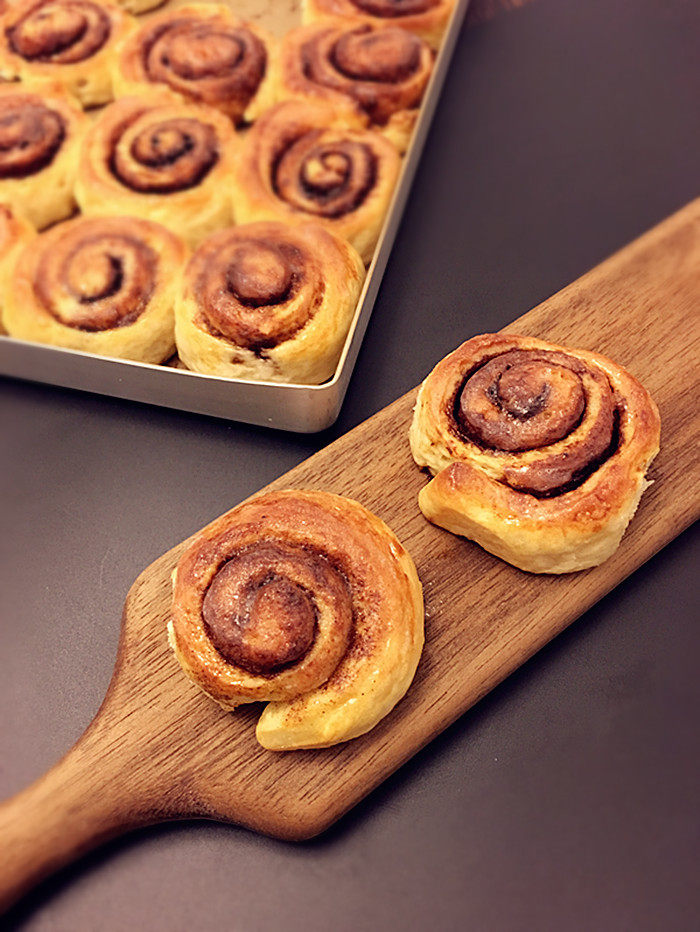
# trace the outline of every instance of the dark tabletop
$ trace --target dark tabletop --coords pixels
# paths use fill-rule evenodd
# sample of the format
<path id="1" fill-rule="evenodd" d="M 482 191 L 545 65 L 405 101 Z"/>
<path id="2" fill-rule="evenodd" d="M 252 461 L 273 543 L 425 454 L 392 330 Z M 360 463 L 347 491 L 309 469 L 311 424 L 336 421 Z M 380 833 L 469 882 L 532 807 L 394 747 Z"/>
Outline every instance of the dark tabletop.
<path id="1" fill-rule="evenodd" d="M 340 420 L 324 435 L 297 437 L 33 384 L 0 381 L 0 496 L 1 634 L 0 797 L 38 777 L 76 740 L 98 707 L 111 675 L 123 597 L 136 574 L 163 551 L 417 383 L 442 355 L 475 332 L 498 329 L 698 194 L 700 5 L 694 0 L 541 0 L 473 28 L 464 29 Z M 700 697 L 693 532 L 685 533 L 441 736 L 321 839 L 294 847 L 220 824 L 184 823 L 144 830 L 111 844 L 49 881 L 12 913 L 8 927 L 38 930 L 339 930 L 690 930 L 698 927 L 697 710 Z"/>

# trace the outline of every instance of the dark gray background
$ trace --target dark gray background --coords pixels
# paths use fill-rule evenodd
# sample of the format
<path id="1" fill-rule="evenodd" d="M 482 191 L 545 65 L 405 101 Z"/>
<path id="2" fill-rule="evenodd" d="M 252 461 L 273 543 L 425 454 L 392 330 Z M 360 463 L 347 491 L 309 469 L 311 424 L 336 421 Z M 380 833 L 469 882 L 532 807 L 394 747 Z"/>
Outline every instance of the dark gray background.
<path id="1" fill-rule="evenodd" d="M 122 599 L 140 569 L 181 539 L 418 382 L 438 358 L 475 332 L 498 329 L 697 194 L 699 3 L 691 0 L 539 0 L 474 29 L 464 29 L 340 421 L 323 436 L 286 435 L 37 385 L 1 381 L 0 590 L 1 636 L 0 796 L 13 793 L 50 766 L 81 733 L 100 703 L 113 667 Z M 320 840 L 294 847 L 222 825 L 189 823 L 144 830 L 106 847 L 47 883 L 12 913 L 6 927 L 40 930 L 198 929 L 272 930 L 431 929 L 520 930 L 687 930 L 698 928 L 697 713 L 699 694 L 693 532 L 688 532 L 632 577 L 444 734 Z"/>

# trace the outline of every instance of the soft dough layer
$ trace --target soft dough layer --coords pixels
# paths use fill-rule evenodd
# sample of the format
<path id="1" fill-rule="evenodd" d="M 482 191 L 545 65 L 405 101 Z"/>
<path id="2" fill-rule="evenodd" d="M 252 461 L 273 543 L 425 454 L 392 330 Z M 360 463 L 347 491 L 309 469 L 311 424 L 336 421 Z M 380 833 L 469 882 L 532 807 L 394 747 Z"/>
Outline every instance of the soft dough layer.
<path id="1" fill-rule="evenodd" d="M 185 101 L 212 106 L 227 114 L 236 123 L 252 119 L 273 103 L 269 73 L 274 51 L 274 40 L 256 24 L 240 22 L 233 14 L 230 8 L 222 4 L 196 4 L 165 11 L 151 18 L 122 43 L 114 72 L 114 83 L 117 96 L 148 93 L 156 89 L 167 89 Z"/>
<path id="2" fill-rule="evenodd" d="M 128 217 L 94 218 L 79 217 L 53 227 L 29 244 L 20 255 L 13 276 L 8 276 L 4 299 L 4 321 L 9 334 L 20 339 L 50 344 L 76 350 L 159 364 L 174 352 L 174 304 L 177 285 L 177 271 L 186 259 L 186 248 L 180 239 L 157 223 Z"/>
<path id="3" fill-rule="evenodd" d="M 348 20 L 366 22 L 377 25 L 387 22 L 412 32 L 425 40 L 435 49 L 439 48 L 441 40 L 455 5 L 455 0 L 302 0 L 302 18 L 304 23 L 333 20 Z"/>
<path id="4" fill-rule="evenodd" d="M 270 109 L 256 122 L 244 141 L 233 175 L 233 211 L 237 224 L 262 220 L 280 220 L 292 223 L 314 221 L 353 244 L 365 263 L 370 262 L 399 173 L 401 158 L 395 146 L 380 133 L 363 128 L 361 119 L 351 114 L 340 115 L 329 106 L 295 100 L 282 103 Z"/>
<path id="5" fill-rule="evenodd" d="M 0 203 L 0 333 L 6 333 L 6 328 L 4 324 L 3 305 L 4 297 L 8 284 L 8 276 L 12 275 L 17 257 L 20 250 L 35 238 L 36 232 L 28 221 L 8 204 Z"/>
<path id="6" fill-rule="evenodd" d="M 176 307 L 176 340 L 181 359 L 191 370 L 216 376 L 287 382 L 319 383 L 333 375 L 355 308 L 364 276 L 363 262 L 350 244 L 312 223 L 295 227 L 273 222 L 244 225 L 216 233 L 205 241 L 194 254 L 185 273 L 184 285 Z"/>
<path id="7" fill-rule="evenodd" d="M 65 218 L 75 210 L 75 200 L 73 190 L 81 144 L 88 125 L 87 118 L 74 101 L 55 83 L 36 86 L 36 90 L 27 91 L 15 84 L 0 86 L 0 199 L 21 213 L 38 229 Z"/>
<path id="8" fill-rule="evenodd" d="M 191 246 L 197 245 L 207 234 L 231 223 L 231 200 L 226 188 L 235 161 L 237 142 L 232 124 L 223 114 L 209 107 L 181 103 L 168 94 L 148 97 L 127 97 L 107 107 L 87 134 L 82 151 L 75 191 L 78 204 L 85 213 L 99 216 L 127 214 L 157 221 L 180 235 Z"/>
<path id="9" fill-rule="evenodd" d="M 103 104 L 113 98 L 111 71 L 117 45 L 133 29 L 133 19 L 114 3 L 91 0 L 20 0 L 7 9 L 0 19 L 0 75 L 9 80 L 18 78 L 29 88 L 36 82 L 55 81 L 87 107 Z"/>
<path id="10" fill-rule="evenodd" d="M 270 701 L 257 724 L 256 737 L 264 747 L 273 750 L 325 747 L 365 734 L 387 715 L 405 693 L 413 678 L 423 646 L 423 592 L 412 560 L 389 528 L 378 518 L 354 501 L 325 492 L 287 490 L 263 494 L 234 509 L 205 528 L 183 554 L 175 572 L 170 642 L 183 669 L 191 679 L 226 710 L 253 701 Z"/>
<path id="11" fill-rule="evenodd" d="M 522 569 L 540 573 L 563 573 L 595 566 L 614 554 L 647 484 L 644 474 L 659 448 L 660 422 L 656 405 L 641 384 L 625 370 L 604 356 L 509 334 L 486 334 L 469 340 L 435 367 L 420 388 L 410 432 L 411 449 L 417 465 L 428 468 L 435 477 L 419 494 L 419 506 L 429 521 L 476 541 L 488 551 Z"/>

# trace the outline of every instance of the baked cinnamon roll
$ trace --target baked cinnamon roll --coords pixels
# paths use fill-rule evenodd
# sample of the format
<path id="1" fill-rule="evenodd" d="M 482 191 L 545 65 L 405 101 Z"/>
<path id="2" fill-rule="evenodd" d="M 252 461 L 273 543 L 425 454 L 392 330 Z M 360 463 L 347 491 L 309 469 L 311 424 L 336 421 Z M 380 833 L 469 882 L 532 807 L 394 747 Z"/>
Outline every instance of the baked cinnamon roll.
<path id="1" fill-rule="evenodd" d="M 258 721 L 256 736 L 263 747 L 273 750 L 326 747 L 365 734 L 387 715 L 407 690 L 413 678 L 423 646 L 423 592 L 412 560 L 388 526 L 358 503 L 330 493 L 292 490 L 265 493 L 234 509 L 205 528 L 183 554 L 175 571 L 170 642 L 185 673 L 224 709 L 231 710 L 246 702 L 269 702 Z"/>
<path id="2" fill-rule="evenodd" d="M 429 469 L 435 478 L 419 492 L 419 507 L 430 521 L 478 542 L 483 548 L 522 569 L 540 573 L 565 573 L 598 565 L 614 553 L 648 483 L 644 476 L 659 447 L 660 425 L 657 406 L 642 385 L 622 367 L 599 354 L 553 345 L 537 339 L 506 334 L 487 334 L 473 338 L 439 363 L 420 388 L 410 432 L 411 449 L 418 465 Z"/>
<path id="3" fill-rule="evenodd" d="M 319 383 L 333 376 L 355 309 L 364 276 L 362 260 L 351 245 L 315 224 L 293 226 L 272 222 L 263 222 L 235 227 L 214 234 L 199 246 L 185 272 L 184 287 L 176 307 L 176 340 L 180 357 L 191 370 L 216 376 L 284 382 Z"/>
<path id="4" fill-rule="evenodd" d="M 302 0 L 302 19 L 304 23 L 342 19 L 365 22 L 373 24 L 390 23 L 414 33 L 430 44 L 434 49 L 438 49 L 455 5 L 455 0 Z"/>
<path id="5" fill-rule="evenodd" d="M 87 352 L 159 364 L 174 352 L 174 302 L 177 289 L 177 273 L 186 259 L 186 248 L 180 239 L 154 222 L 128 217 L 91 218 L 79 217 L 56 226 L 42 234 L 21 253 L 5 294 L 5 324 L 10 336 Z"/>
<path id="6" fill-rule="evenodd" d="M 227 190 L 227 182 L 232 170 L 238 143 L 229 119 L 212 108 L 180 103 L 163 95 L 150 98 L 129 97 L 116 102 L 105 109 L 87 135 L 82 151 L 75 191 L 78 204 L 87 215 L 129 214 L 155 220 L 182 236 L 189 244 L 195 245 L 210 232 L 231 223 L 231 197 Z"/>
<path id="7" fill-rule="evenodd" d="M 361 127 L 360 123 L 349 116 L 340 116 L 328 106 L 289 100 L 272 108 L 260 118 L 247 135 L 233 174 L 234 217 L 238 223 L 266 220 L 281 220 L 292 223 L 312 220 L 351 242 L 367 264 L 371 259 L 399 173 L 401 161 L 397 148 L 381 134 Z"/>
<path id="8" fill-rule="evenodd" d="M 152 91 L 153 87 L 170 90 L 184 100 L 213 106 L 225 113 L 236 123 L 253 119 L 272 103 L 272 87 L 269 77 L 273 39 L 256 25 L 241 23 L 226 6 L 219 4 L 197 4 L 166 11 L 150 19 L 121 45 L 114 76 L 115 87 L 118 95 L 136 94 Z"/>
<path id="9" fill-rule="evenodd" d="M 76 209 L 73 190 L 80 148 L 88 123 L 87 118 L 74 101 L 55 83 L 40 86 L 41 93 L 26 90 L 15 84 L 0 86 L 0 200 L 9 203 L 39 229 L 70 215 Z"/>
<path id="10" fill-rule="evenodd" d="M 8 277 L 12 275 L 17 257 L 20 250 L 35 238 L 36 232 L 30 223 L 9 204 L 0 202 L 0 335 L 7 332 L 4 324 L 3 303 L 8 284 Z"/>
<path id="11" fill-rule="evenodd" d="M 291 31 L 282 41 L 279 58 L 278 97 L 311 98 L 328 104 L 341 111 L 350 109 L 371 125 L 384 131 L 401 152 L 405 151 L 413 129 L 421 100 L 433 69 L 434 53 L 428 44 L 412 33 L 395 25 L 341 24 L 316 24 Z"/>
<path id="12" fill-rule="evenodd" d="M 92 0 L 21 0 L 8 7 L 0 19 L 0 75 L 9 80 L 18 78 L 28 87 L 38 81 L 54 80 L 86 106 L 99 105 L 113 99 L 111 71 L 116 45 L 133 27 L 133 21 L 120 7 L 112 3 Z"/>

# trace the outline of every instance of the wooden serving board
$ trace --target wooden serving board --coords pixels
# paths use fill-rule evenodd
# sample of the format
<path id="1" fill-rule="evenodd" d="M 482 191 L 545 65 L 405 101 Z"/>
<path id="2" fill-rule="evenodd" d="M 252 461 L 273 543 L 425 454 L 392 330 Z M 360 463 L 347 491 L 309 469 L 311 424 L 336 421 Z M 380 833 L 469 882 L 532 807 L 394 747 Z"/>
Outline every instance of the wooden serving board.
<path id="1" fill-rule="evenodd" d="M 355 498 L 388 522 L 414 557 L 425 590 L 426 644 L 414 683 L 396 709 L 367 736 L 329 750 L 282 753 L 267 752 L 255 742 L 254 729 L 259 707 L 225 714 L 185 678 L 167 645 L 165 632 L 170 602 L 170 574 L 185 544 L 166 553 L 139 576 L 128 594 L 116 671 L 104 704 L 81 740 L 48 775 L 0 808 L 0 839 L 4 839 L 5 870 L 0 869 L 0 903 L 8 903 L 34 880 L 104 839 L 129 828 L 171 818 L 202 816 L 230 821 L 284 839 L 305 839 L 325 829 L 473 704 L 700 515 L 697 460 L 697 308 L 700 285 L 700 199 L 513 323 L 508 330 L 605 353 L 629 368 L 649 388 L 661 411 L 663 445 L 650 473 L 653 481 L 618 552 L 600 568 L 560 577 L 535 576 L 518 571 L 471 544 L 427 523 L 417 509 L 417 492 L 428 479 L 412 462 L 406 438 L 416 391 L 412 391 L 269 486 L 325 489 Z"/>

